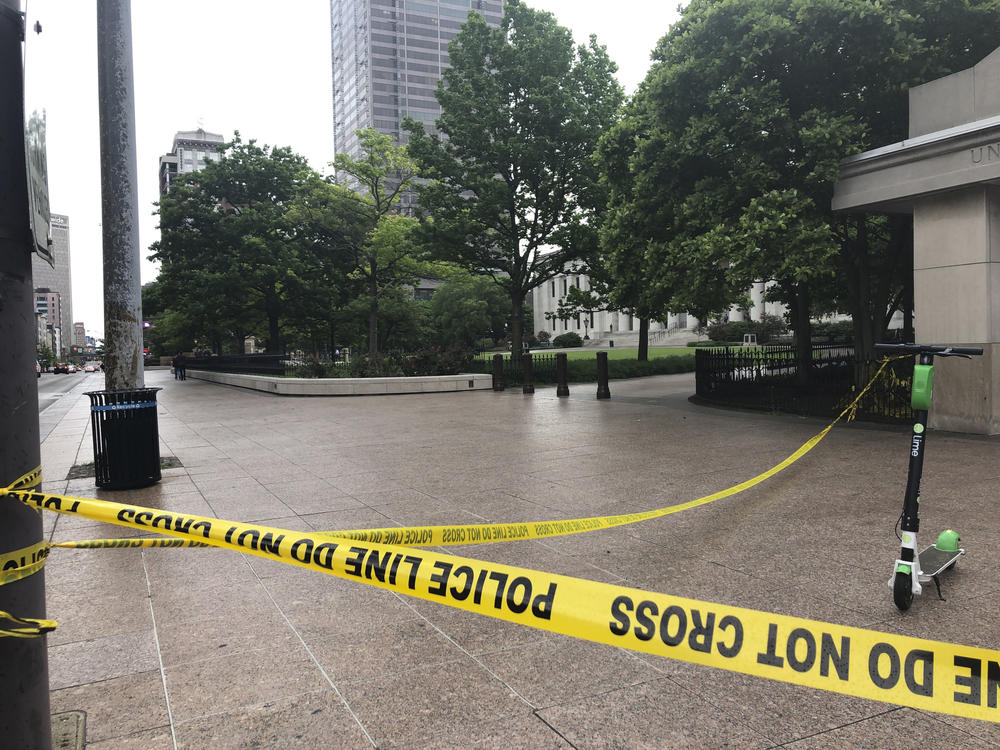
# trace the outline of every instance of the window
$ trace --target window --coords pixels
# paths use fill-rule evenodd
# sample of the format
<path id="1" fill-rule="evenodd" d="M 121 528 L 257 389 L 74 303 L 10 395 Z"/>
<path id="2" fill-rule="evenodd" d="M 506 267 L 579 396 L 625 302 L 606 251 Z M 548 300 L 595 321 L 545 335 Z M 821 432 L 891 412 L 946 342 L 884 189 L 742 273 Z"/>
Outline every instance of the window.
<path id="1" fill-rule="evenodd" d="M 551 288 L 551 297 L 554 299 L 556 295 L 556 285 L 554 280 L 553 279 L 550 283 L 551 285 L 550 290 Z"/>
<path id="2" fill-rule="evenodd" d="M 564 297 L 567 293 L 567 279 L 564 277 L 562 280 L 562 291 Z"/>

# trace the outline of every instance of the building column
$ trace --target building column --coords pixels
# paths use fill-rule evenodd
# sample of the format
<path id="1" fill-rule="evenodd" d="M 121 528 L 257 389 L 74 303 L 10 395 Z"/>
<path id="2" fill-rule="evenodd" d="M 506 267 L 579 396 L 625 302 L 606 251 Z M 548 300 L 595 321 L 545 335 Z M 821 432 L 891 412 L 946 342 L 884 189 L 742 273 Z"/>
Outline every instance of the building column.
<path id="1" fill-rule="evenodd" d="M 914 206 L 914 319 L 917 343 L 983 347 L 985 355 L 968 360 L 959 358 L 939 358 L 935 360 L 935 392 L 930 422 L 934 428 L 982 434 L 1000 434 L 1000 188 L 988 185 L 978 185 L 915 200 Z"/>
<path id="2" fill-rule="evenodd" d="M 764 297 L 765 284 L 762 282 L 754 282 L 751 287 L 750 292 L 750 296 L 752 304 L 750 311 L 751 319 L 756 322 L 760 322 L 763 316 L 766 312 Z"/>

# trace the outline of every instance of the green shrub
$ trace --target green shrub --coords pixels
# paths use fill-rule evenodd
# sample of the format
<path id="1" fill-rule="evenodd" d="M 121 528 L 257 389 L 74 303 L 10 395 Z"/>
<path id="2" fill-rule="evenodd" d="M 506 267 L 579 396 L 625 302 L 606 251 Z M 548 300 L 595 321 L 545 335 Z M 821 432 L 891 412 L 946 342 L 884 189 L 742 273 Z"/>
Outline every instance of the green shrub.
<path id="1" fill-rule="evenodd" d="M 320 378 L 333 377 L 330 373 L 333 364 L 316 359 L 310 359 L 302 364 L 288 368 L 287 375 L 291 377 L 304 378 Z"/>
<path id="2" fill-rule="evenodd" d="M 583 341 L 581 337 L 577 332 L 569 331 L 555 337 L 552 341 L 553 347 L 560 348 L 582 347 Z"/>
<path id="3" fill-rule="evenodd" d="M 735 342 L 741 345 L 745 334 L 756 334 L 758 344 L 766 344 L 787 331 L 787 325 L 782 317 L 765 314 L 760 321 L 741 321 L 717 322 L 709 324 L 707 331 L 708 338 L 718 345 L 726 345 L 726 342 Z"/>
<path id="4" fill-rule="evenodd" d="M 536 338 L 539 343 L 545 343 L 551 341 L 551 335 L 549 331 L 543 329 L 537 332 Z"/>
<path id="5" fill-rule="evenodd" d="M 608 379 L 621 379 L 687 372 L 692 372 L 695 368 L 694 354 L 655 358 L 645 361 L 626 359 L 608 359 Z M 595 359 L 570 359 L 567 363 L 567 380 L 571 382 L 597 382 L 597 364 Z"/>
<path id="6" fill-rule="evenodd" d="M 363 355 L 353 357 L 349 367 L 343 375 L 347 377 L 396 377 L 404 375 L 403 365 L 398 356 L 391 354 L 378 354 L 373 356 Z"/>
<path id="7" fill-rule="evenodd" d="M 854 333 L 852 320 L 828 322 L 820 322 L 812 324 L 811 333 L 813 343 L 833 343 L 838 342 L 849 343 L 853 343 Z"/>
<path id="8" fill-rule="evenodd" d="M 404 374 L 412 376 L 433 375 L 449 375 L 467 371 L 473 356 L 469 350 L 463 349 L 443 349 L 439 347 L 418 351 L 409 356 L 403 365 Z"/>

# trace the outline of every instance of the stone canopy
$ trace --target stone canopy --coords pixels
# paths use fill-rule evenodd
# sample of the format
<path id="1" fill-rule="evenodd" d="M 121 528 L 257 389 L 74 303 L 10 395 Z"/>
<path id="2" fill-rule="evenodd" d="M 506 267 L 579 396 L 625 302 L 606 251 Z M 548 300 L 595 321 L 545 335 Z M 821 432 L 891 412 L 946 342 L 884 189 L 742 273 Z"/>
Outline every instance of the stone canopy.
<path id="1" fill-rule="evenodd" d="M 931 424 L 937 428 L 985 434 L 1000 434 L 1000 48 L 973 67 L 909 89 L 909 137 L 904 141 L 845 158 L 840 164 L 840 179 L 835 187 L 832 208 L 839 211 L 913 214 L 914 229 L 914 319 L 918 343 L 981 346 L 985 355 L 970 360 L 939 359 Z"/>

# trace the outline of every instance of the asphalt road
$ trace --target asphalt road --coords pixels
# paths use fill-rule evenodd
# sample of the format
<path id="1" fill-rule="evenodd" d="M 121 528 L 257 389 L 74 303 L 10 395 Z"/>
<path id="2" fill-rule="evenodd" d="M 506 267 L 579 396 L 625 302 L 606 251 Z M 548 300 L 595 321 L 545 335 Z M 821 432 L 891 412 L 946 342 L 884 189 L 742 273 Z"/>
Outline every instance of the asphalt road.
<path id="1" fill-rule="evenodd" d="M 80 371 L 72 374 L 64 374 L 42 373 L 38 381 L 38 401 L 40 413 L 64 396 L 74 387 L 80 384 L 83 378 L 93 382 L 93 390 L 103 389 L 103 373 L 85 373 Z"/>

